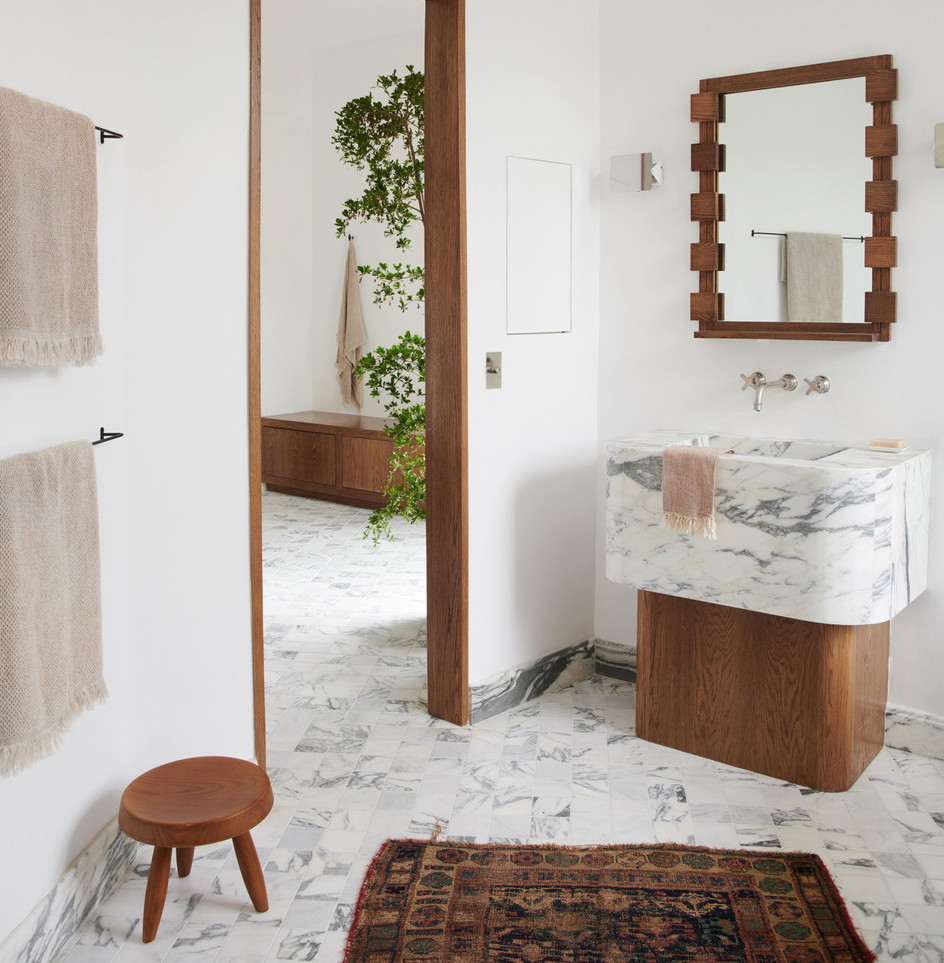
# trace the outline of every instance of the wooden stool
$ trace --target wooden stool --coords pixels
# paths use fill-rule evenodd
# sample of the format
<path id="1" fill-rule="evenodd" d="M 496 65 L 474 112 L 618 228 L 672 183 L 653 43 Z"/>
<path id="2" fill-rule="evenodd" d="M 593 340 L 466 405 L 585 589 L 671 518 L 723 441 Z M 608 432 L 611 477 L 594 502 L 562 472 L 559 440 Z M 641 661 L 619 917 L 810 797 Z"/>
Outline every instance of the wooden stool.
<path id="1" fill-rule="evenodd" d="M 269 813 L 274 802 L 267 772 L 253 763 L 229 757 L 208 756 L 184 759 L 154 768 L 132 781 L 122 795 L 119 812 L 119 826 L 130 838 L 154 846 L 146 890 L 143 920 L 143 943 L 149 943 L 155 938 L 162 914 L 168 883 L 171 850 L 175 848 L 178 875 L 185 878 L 190 872 L 195 846 L 215 843 L 232 838 L 240 870 L 255 909 L 261 913 L 268 909 L 265 881 L 249 831 Z"/>

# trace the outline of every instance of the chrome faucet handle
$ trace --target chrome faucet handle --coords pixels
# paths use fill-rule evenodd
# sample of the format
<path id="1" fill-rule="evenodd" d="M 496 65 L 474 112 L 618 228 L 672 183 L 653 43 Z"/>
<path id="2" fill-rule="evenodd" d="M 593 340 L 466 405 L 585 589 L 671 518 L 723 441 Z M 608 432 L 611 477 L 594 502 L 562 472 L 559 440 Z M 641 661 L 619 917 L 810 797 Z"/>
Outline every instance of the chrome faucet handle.
<path id="1" fill-rule="evenodd" d="M 825 376 L 819 375 L 813 379 L 803 378 L 808 387 L 805 395 L 810 395 L 811 393 L 826 394 L 830 389 L 830 380 Z"/>
<path id="2" fill-rule="evenodd" d="M 741 387 L 741 391 L 751 388 L 755 389 L 759 386 L 766 384 L 765 376 L 760 371 L 755 371 L 749 376 L 742 373 L 740 375 L 744 382 Z"/>

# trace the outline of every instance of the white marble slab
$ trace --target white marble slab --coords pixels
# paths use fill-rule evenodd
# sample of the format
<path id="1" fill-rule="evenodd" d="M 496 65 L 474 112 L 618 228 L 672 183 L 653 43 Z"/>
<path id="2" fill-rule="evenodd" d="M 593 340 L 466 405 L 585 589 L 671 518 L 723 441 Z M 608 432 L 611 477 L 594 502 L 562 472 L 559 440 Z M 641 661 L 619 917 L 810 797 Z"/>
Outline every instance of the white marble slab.
<path id="1" fill-rule="evenodd" d="M 650 591 L 827 624 L 872 624 L 889 620 L 927 588 L 930 475 L 930 453 L 916 448 L 893 454 L 837 444 L 667 430 L 637 434 L 607 445 L 606 572 L 610 580 Z M 718 459 L 715 495 L 718 540 L 678 533 L 662 526 L 662 450 L 675 445 L 708 445 L 734 450 Z"/>

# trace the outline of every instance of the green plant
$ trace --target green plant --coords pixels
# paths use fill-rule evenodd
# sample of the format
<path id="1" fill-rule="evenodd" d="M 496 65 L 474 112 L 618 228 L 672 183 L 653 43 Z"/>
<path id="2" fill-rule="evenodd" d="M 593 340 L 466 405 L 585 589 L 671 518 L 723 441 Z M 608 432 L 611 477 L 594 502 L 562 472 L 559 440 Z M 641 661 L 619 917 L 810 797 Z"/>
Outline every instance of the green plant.
<path id="1" fill-rule="evenodd" d="M 379 347 L 362 357 L 355 371 L 367 387 L 372 397 L 385 399 L 382 403 L 389 421 L 383 430 L 394 442 L 388 478 L 383 490 L 388 501 L 370 515 L 364 534 L 377 544 L 382 537 L 392 538 L 391 520 L 396 514 L 406 518 L 412 523 L 425 517 L 425 353 L 425 338 L 407 331 L 389 348 Z"/>
<path id="2" fill-rule="evenodd" d="M 401 76 L 395 71 L 378 77 L 375 89 L 382 93 L 377 97 L 370 93 L 349 101 L 336 114 L 336 126 L 332 142 L 345 164 L 366 172 L 366 187 L 361 197 L 348 199 L 335 223 L 337 236 L 343 236 L 352 221 L 383 223 L 385 236 L 394 236 L 397 250 L 407 250 L 412 242 L 405 232 L 411 224 L 424 219 L 424 74 L 407 64 L 405 76 Z M 424 271 L 422 266 L 381 262 L 374 266 L 364 265 L 358 268 L 360 274 L 374 279 L 374 303 L 395 304 L 403 311 L 411 304 L 420 305 L 424 296 Z"/>
<path id="3" fill-rule="evenodd" d="M 376 100 L 371 94 L 349 101 L 338 113 L 333 143 L 346 164 L 367 172 L 365 190 L 359 198 L 348 199 L 335 223 L 338 236 L 343 236 L 352 220 L 382 222 L 385 236 L 395 237 L 397 250 L 407 250 L 412 243 L 404 232 L 411 224 L 424 218 L 423 160 L 424 156 L 423 74 L 408 65 L 403 78 L 395 72 L 378 77 L 376 88 L 384 94 Z M 407 331 L 389 348 L 379 347 L 361 358 L 355 370 L 372 397 L 381 399 L 388 422 L 384 432 L 394 441 L 388 477 L 384 487 L 385 504 L 370 515 L 364 534 L 377 544 L 382 537 L 392 538 L 391 519 L 398 514 L 412 522 L 425 518 L 425 339 Z M 379 305 L 394 304 L 402 311 L 423 302 L 425 277 L 423 266 L 381 262 L 376 265 L 358 267 L 361 276 L 374 279 L 374 302 Z"/>

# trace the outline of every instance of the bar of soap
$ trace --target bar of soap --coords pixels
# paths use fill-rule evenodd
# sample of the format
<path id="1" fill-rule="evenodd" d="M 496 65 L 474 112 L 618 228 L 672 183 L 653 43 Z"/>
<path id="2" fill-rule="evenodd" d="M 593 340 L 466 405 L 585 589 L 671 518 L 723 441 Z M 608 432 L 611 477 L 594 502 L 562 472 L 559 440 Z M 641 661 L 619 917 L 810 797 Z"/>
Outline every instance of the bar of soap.
<path id="1" fill-rule="evenodd" d="M 895 452 L 902 451 L 908 448 L 908 441 L 901 439 L 896 439 L 878 438 L 871 441 L 868 447 L 875 450 Z"/>

